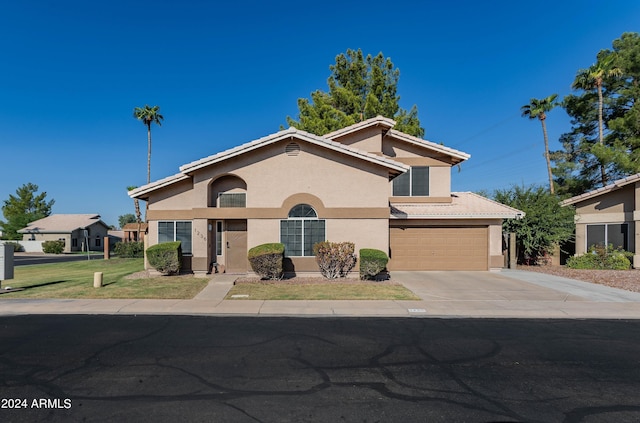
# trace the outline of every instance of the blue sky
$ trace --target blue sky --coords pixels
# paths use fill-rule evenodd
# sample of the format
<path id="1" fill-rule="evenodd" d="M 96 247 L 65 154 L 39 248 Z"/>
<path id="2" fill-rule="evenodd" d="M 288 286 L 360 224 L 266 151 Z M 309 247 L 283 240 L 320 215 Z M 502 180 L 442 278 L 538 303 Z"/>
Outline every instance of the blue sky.
<path id="1" fill-rule="evenodd" d="M 146 183 L 146 128 L 131 116 L 134 106 L 159 105 L 165 118 L 162 127 L 153 126 L 152 181 L 177 173 L 180 165 L 280 130 L 287 116 L 297 116 L 297 99 L 317 89 L 326 90 L 330 67 L 336 56 L 350 48 L 374 55 L 381 51 L 400 69 L 399 95 L 406 110 L 416 103 L 427 139 L 471 154 L 471 158 L 452 174 L 453 191 L 490 191 L 518 184 L 547 183 L 540 123 L 520 117 L 520 108 L 532 97 L 568 94 L 577 70 L 593 64 L 597 52 L 628 31 L 640 31 L 640 4 L 637 0 L 528 2 L 416 1 L 321 2 L 253 1 L 217 2 L 204 0 L 125 2 L 2 0 L 0 4 L 0 200 L 4 201 L 21 185 L 31 181 L 55 201 L 53 213 L 99 213 L 106 223 L 117 225 L 117 216 L 134 211 L 125 187 Z M 558 136 L 571 128 L 563 109 L 555 109 L 547 118 L 551 149 L 559 149 Z"/>

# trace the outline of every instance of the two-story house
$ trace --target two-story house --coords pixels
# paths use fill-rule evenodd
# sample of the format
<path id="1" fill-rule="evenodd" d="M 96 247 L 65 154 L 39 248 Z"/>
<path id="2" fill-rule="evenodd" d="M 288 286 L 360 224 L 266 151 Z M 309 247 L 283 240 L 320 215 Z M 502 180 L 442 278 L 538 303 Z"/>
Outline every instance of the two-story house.
<path id="1" fill-rule="evenodd" d="M 352 241 L 359 248 L 376 248 L 390 255 L 389 270 L 487 270 L 503 267 L 501 220 L 522 216 L 522 212 L 469 192 L 451 192 L 451 168 L 470 158 L 468 154 L 394 130 L 395 121 L 387 118 L 376 117 L 322 136 L 290 128 L 182 166 L 177 174 L 130 191 L 130 197 L 148 201 L 148 245 L 175 240 L 181 240 L 186 269 L 205 273 L 213 262 L 224 266 L 227 272 L 248 272 L 247 250 L 262 243 L 279 242 L 285 244 L 286 269 L 297 274 L 319 271 L 313 255 L 313 245 L 320 241 Z"/>

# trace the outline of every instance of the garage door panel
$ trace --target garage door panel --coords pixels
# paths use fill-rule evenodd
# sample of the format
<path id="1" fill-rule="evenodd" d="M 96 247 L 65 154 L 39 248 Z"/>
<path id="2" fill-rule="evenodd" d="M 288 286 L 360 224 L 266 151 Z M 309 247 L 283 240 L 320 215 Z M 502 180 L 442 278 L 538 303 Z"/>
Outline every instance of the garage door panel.
<path id="1" fill-rule="evenodd" d="M 410 227 L 408 228 L 390 228 L 390 239 L 391 257 L 388 268 L 392 270 L 488 270 L 488 227 L 448 228 L 422 227 Z"/>

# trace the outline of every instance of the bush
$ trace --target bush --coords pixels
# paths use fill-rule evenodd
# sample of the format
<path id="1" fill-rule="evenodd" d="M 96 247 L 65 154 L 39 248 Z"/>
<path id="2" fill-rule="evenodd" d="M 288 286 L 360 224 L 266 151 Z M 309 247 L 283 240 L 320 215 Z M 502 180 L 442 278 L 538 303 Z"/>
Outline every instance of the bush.
<path id="1" fill-rule="evenodd" d="M 181 241 L 169 242 L 153 245 L 146 250 L 147 260 L 151 266 L 164 275 L 170 275 L 179 273 L 182 263 L 182 258 Z"/>
<path id="2" fill-rule="evenodd" d="M 374 279 L 376 275 L 377 275 L 385 269 L 389 259 L 386 253 L 380 250 L 374 249 L 360 249 L 359 253 L 360 257 L 359 267 L 361 279 Z"/>
<path id="3" fill-rule="evenodd" d="M 54 241 L 44 241 L 42 244 L 42 248 L 44 253 L 51 254 L 59 254 L 63 253 L 65 245 L 65 242 L 61 240 L 56 240 Z"/>
<path id="4" fill-rule="evenodd" d="M 331 279 L 342 277 L 346 277 L 348 273 L 352 270 L 356 262 L 356 256 L 354 253 L 355 247 L 354 243 L 350 242 L 334 243 L 326 241 L 317 243 L 313 247 L 313 251 L 320 269 L 321 274 L 325 277 Z"/>
<path id="5" fill-rule="evenodd" d="M 627 270 L 631 268 L 631 263 L 628 257 L 630 253 L 620 249 L 614 249 L 612 245 L 605 247 L 599 246 L 592 246 L 587 253 L 583 255 L 570 257 L 567 261 L 566 266 L 575 269 L 597 269 L 620 270 Z"/>
<path id="6" fill-rule="evenodd" d="M 144 256 L 144 242 L 119 242 L 114 245 L 113 253 L 121 258 L 140 258 Z"/>
<path id="7" fill-rule="evenodd" d="M 263 279 L 281 279 L 283 272 L 284 244 L 280 243 L 268 243 L 266 244 L 262 244 L 252 248 L 248 252 L 248 257 L 252 270 Z"/>
<path id="8" fill-rule="evenodd" d="M 10 241 L 0 241 L 0 244 L 10 245 L 13 247 L 13 251 L 16 252 L 20 252 L 24 251 L 24 247 L 20 244 L 18 242 Z"/>

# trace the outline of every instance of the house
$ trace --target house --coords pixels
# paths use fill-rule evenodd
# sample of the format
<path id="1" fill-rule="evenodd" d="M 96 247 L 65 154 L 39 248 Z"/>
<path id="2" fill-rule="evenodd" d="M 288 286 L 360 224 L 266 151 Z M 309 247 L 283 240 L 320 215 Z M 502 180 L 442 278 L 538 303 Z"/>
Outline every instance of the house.
<path id="1" fill-rule="evenodd" d="M 89 251 L 103 251 L 104 239 L 108 233 L 109 227 L 100 219 L 100 215 L 94 214 L 54 214 L 30 223 L 28 226 L 17 232 L 23 234 L 23 241 L 40 241 L 63 240 L 65 244 L 65 248 L 64 252 L 83 251 L 87 250 L 87 242 Z"/>
<path id="2" fill-rule="evenodd" d="M 129 242 L 144 241 L 144 236 L 148 228 L 147 223 L 129 223 L 124 225 L 122 229 L 123 233 L 122 242 Z"/>
<path id="3" fill-rule="evenodd" d="M 212 263 L 225 266 L 227 272 L 248 272 L 247 250 L 264 243 L 281 242 L 285 244 L 285 270 L 298 274 L 319 271 L 312 251 L 314 243 L 325 240 L 355 242 L 356 249 L 373 248 L 387 252 L 390 257 L 388 270 L 488 270 L 503 267 L 501 220 L 523 216 L 522 212 L 468 192 L 451 192 L 451 168 L 469 159 L 469 154 L 393 130 L 395 122 L 389 118 L 376 117 L 322 136 L 290 128 L 181 166 L 178 173 L 128 192 L 132 198 L 148 201 L 148 245 L 169 241 L 182 241 L 186 269 L 204 273 Z"/>
<path id="4" fill-rule="evenodd" d="M 638 173 L 615 181 L 601 188 L 564 200 L 561 204 L 565 206 L 573 205 L 576 210 L 575 218 L 576 226 L 576 242 L 575 246 L 577 255 L 584 254 L 592 245 L 612 245 L 634 253 L 633 266 L 636 268 L 640 267 L 640 252 L 636 249 L 640 242 L 640 237 L 638 221 L 640 221 L 640 173 Z"/>

